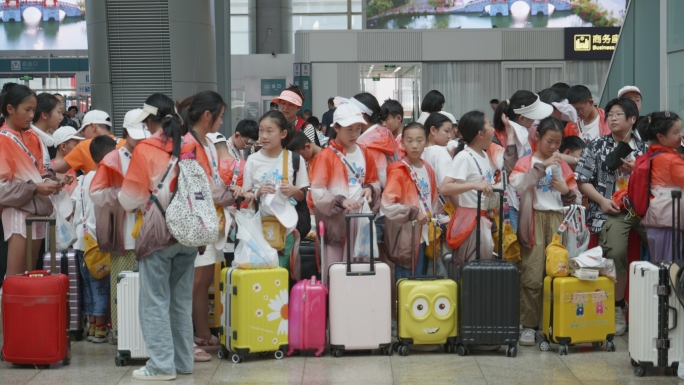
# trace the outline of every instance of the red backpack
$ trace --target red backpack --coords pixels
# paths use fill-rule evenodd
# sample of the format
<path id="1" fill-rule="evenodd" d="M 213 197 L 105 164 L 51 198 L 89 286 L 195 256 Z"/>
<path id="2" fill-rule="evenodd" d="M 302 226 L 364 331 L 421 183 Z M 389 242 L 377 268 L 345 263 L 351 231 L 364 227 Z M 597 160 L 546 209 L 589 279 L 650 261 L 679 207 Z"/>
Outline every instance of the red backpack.
<path id="1" fill-rule="evenodd" d="M 643 217 L 646 213 L 650 203 L 651 171 L 652 160 L 662 152 L 658 151 L 653 153 L 646 153 L 636 157 L 634 169 L 630 175 L 627 194 L 630 206 L 639 217 Z"/>

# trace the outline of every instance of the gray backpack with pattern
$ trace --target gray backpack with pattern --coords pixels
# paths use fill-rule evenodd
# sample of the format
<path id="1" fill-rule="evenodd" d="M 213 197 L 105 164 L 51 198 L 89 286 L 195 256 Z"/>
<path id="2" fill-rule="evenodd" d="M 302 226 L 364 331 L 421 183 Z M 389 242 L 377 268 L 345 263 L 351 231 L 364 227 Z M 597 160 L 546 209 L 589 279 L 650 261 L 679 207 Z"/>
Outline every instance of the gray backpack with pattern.
<path id="1" fill-rule="evenodd" d="M 217 214 L 212 197 L 208 177 L 199 163 L 193 158 L 184 157 L 178 162 L 179 172 L 177 186 L 165 215 L 167 227 L 172 236 L 182 245 L 190 247 L 199 247 L 213 244 L 217 241 L 219 233 L 219 224 Z"/>

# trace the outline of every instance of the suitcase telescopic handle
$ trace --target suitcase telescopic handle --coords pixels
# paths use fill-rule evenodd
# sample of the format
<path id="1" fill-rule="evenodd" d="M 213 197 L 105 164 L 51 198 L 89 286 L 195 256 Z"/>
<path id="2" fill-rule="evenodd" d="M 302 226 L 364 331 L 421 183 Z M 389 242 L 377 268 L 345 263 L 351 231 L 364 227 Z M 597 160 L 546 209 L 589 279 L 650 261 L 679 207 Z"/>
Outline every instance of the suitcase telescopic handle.
<path id="1" fill-rule="evenodd" d="M 672 244 L 672 262 L 682 259 L 681 252 L 681 246 L 682 242 L 680 229 L 681 223 L 681 202 L 682 192 L 678 190 L 672 190 L 671 195 L 673 200 L 672 205 L 672 225 L 673 229 Z"/>
<path id="2" fill-rule="evenodd" d="M 327 271 L 325 261 L 325 227 L 323 221 L 320 221 L 318 226 L 320 243 L 320 254 L 321 276 L 323 286 L 326 286 L 327 282 Z"/>
<path id="3" fill-rule="evenodd" d="M 26 220 L 26 236 L 27 242 L 26 249 L 27 273 L 34 270 L 32 254 L 32 227 L 33 223 L 47 223 L 49 226 L 49 237 L 51 260 L 51 274 L 57 274 L 56 265 L 56 219 L 49 217 L 28 217 Z"/>
<path id="4" fill-rule="evenodd" d="M 345 217 L 346 224 L 347 246 L 347 269 L 346 276 L 360 276 L 375 275 L 374 257 L 373 246 L 371 243 L 370 252 L 370 271 L 361 271 L 352 273 L 351 268 L 351 247 L 350 224 L 351 219 L 358 218 L 367 218 L 371 221 L 370 230 L 370 242 L 373 243 L 374 227 L 374 222 L 373 224 L 374 215 L 371 213 L 354 213 L 350 214 L 346 214 Z"/>

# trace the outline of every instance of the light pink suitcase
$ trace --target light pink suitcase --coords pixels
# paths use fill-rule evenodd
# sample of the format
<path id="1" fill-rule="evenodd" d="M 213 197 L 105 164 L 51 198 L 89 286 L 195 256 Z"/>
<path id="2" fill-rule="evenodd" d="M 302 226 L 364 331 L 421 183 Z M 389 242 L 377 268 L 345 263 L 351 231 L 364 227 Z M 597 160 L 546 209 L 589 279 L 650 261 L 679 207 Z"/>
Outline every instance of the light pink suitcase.
<path id="1" fill-rule="evenodd" d="M 382 354 L 392 356 L 391 339 L 391 277 L 389 265 L 375 261 L 371 251 L 370 263 L 351 263 L 351 237 L 347 237 L 347 262 L 331 264 L 328 271 L 329 279 L 330 337 L 331 354 L 336 357 L 343 356 L 345 350 L 362 350 L 381 349 Z M 350 228 L 350 219 L 357 218 L 367 218 L 373 222 L 373 214 L 349 214 L 345 216 L 348 235 Z M 374 224 L 371 224 L 370 236 L 373 240 Z"/>
<path id="2" fill-rule="evenodd" d="M 285 355 L 289 356 L 296 350 L 316 350 L 315 356 L 321 356 L 326 346 L 327 304 L 328 290 L 324 282 L 317 281 L 314 275 L 310 280 L 306 279 L 297 282 L 292 289 L 290 297 L 288 328 L 289 349 Z M 323 222 L 319 223 L 319 235 L 321 239 L 321 265 L 325 266 L 323 251 L 324 245 L 324 231 Z"/>

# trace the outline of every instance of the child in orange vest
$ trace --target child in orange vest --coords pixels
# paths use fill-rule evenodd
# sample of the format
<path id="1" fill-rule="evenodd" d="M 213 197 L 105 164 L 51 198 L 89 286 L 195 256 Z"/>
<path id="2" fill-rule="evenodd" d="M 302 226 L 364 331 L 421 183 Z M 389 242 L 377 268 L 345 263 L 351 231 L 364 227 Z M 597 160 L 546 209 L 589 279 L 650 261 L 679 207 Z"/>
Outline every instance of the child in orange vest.
<path id="1" fill-rule="evenodd" d="M 684 162 L 676 151 L 681 146 L 682 134 L 682 122 L 677 114 L 667 111 L 650 113 L 639 122 L 638 130 L 643 140 L 651 141 L 647 154 L 652 157 L 651 170 L 651 198 L 648 209 L 641 222 L 646 229 L 650 254 L 657 260 L 671 261 L 672 255 L 672 198 L 670 192 L 674 190 L 684 191 Z"/>
<path id="2" fill-rule="evenodd" d="M 421 159 L 427 140 L 427 130 L 419 123 L 411 123 L 402 130 L 402 141 L 406 154 L 401 160 L 390 164 L 387 171 L 387 184 L 382 197 L 381 207 L 386 217 L 385 240 L 389 260 L 395 264 L 395 280 L 416 275 L 424 275 L 427 265 L 424 258 L 424 247 L 431 246 L 428 237 L 428 219 L 435 214 L 435 208 L 439 206 L 438 191 L 434 172 L 427 161 Z M 412 256 L 415 256 L 415 274 L 412 274 L 412 267 L 411 262 Z M 412 221 L 418 222 L 414 228 Z M 412 239 L 417 243 L 409 243 Z"/>

